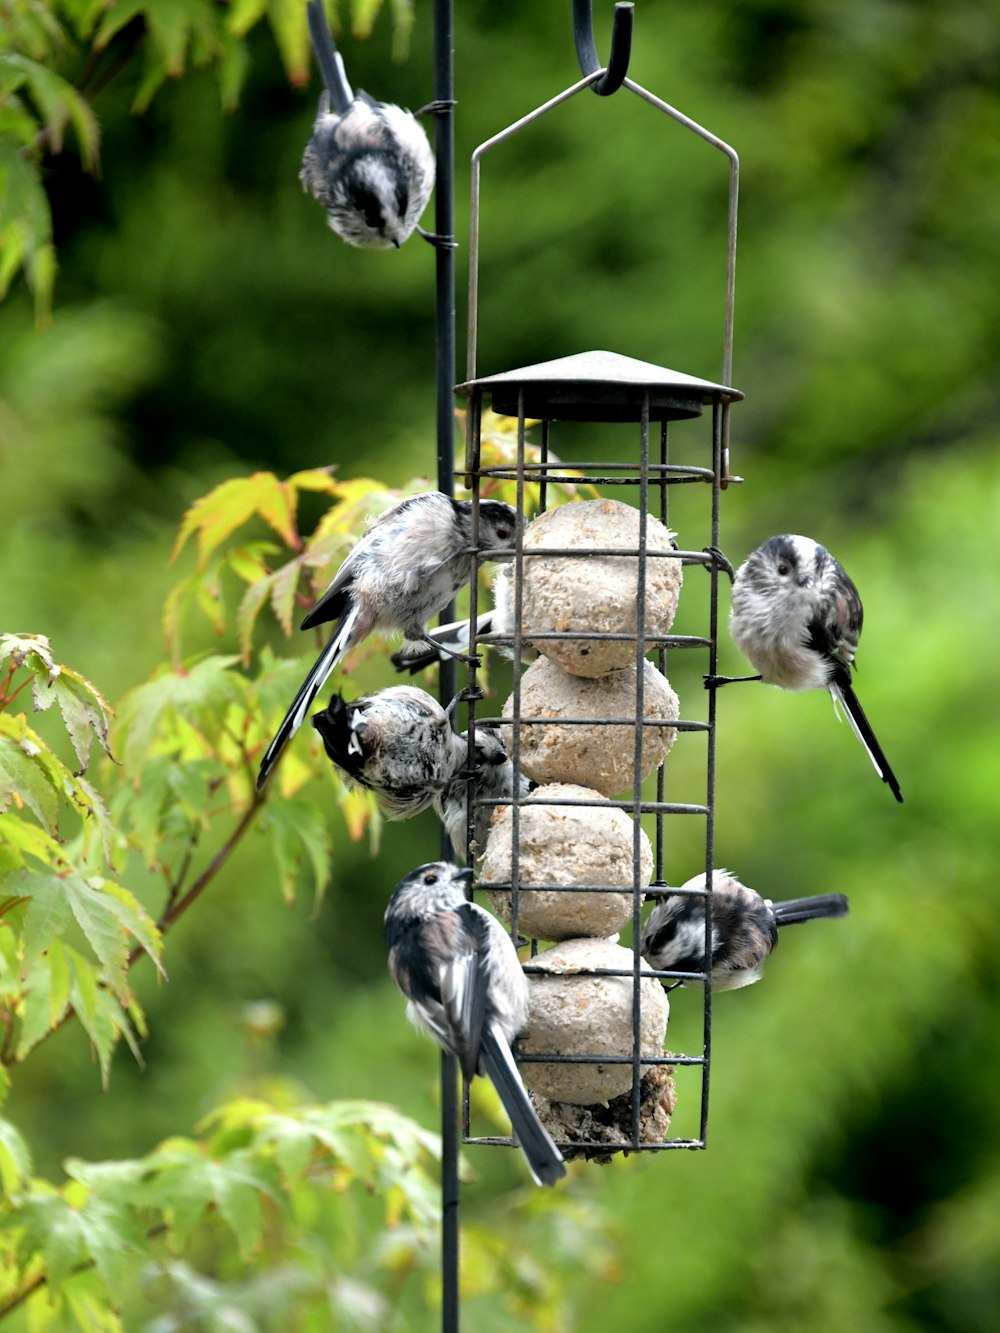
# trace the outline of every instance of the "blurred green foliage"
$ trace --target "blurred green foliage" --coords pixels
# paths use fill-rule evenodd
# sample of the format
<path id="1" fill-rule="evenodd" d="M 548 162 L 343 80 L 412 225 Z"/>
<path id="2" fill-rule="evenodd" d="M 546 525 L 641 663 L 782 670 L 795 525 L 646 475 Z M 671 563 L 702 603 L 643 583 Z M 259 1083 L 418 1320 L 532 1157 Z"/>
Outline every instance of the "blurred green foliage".
<path id="1" fill-rule="evenodd" d="M 709 1150 L 578 1167 L 553 1208 L 528 1191 L 514 1154 L 468 1150 L 466 1320 L 475 1329 L 539 1327 L 636 1330 L 992 1330 L 1000 1303 L 999 917 L 994 894 L 1000 761 L 991 723 L 1000 602 L 993 566 L 1000 493 L 998 456 L 1000 36 L 990 11 L 972 0 L 747 0 L 681 7 L 639 2 L 632 76 L 734 145 L 743 161 L 734 381 L 747 396 L 733 411 L 732 467 L 747 479 L 723 498 L 723 544 L 734 560 L 775 530 L 803 530 L 830 545 L 859 585 L 868 611 L 857 686 L 907 797 L 897 810 L 824 699 L 747 687 L 720 696 L 717 858 L 767 895 L 845 890 L 852 916 L 785 940 L 761 986 L 717 998 Z M 328 469 L 338 485 L 366 475 L 393 489 L 433 474 L 433 255 L 417 242 L 390 256 L 341 247 L 295 178 L 315 105 L 273 29 L 257 23 L 240 33 L 239 100 L 220 113 L 219 59 L 164 82 L 142 115 L 132 113 L 162 52 L 140 12 L 110 43 L 98 72 L 135 47 L 90 105 L 100 128 L 100 174 L 87 172 L 88 113 L 67 91 L 87 65 L 84 6 L 30 7 L 5 7 L 4 46 L 65 80 L 63 112 L 3 61 L 0 133 L 28 146 L 45 198 L 5 156 L 4 201 L 26 199 L 19 231 L 0 240 L 9 298 L 0 311 L 0 539 L 4 631 L 48 635 L 54 651 L 115 702 L 171 664 L 160 621 L 170 589 L 199 573 L 193 548 L 166 564 L 177 526 L 193 501 L 233 478 Z M 390 885 L 438 845 L 431 816 L 383 831 L 378 857 L 348 835 L 333 786 L 312 780 L 292 797 L 328 814 L 331 879 L 318 909 L 306 854 L 294 904 L 283 901 L 266 808 L 203 896 L 167 937 L 165 986 L 140 962 L 129 980 L 144 1015 L 143 1067 L 118 1056 L 105 1094 L 83 1033 L 69 1022 L 19 1066 L 4 1113 L 30 1145 L 39 1176 L 59 1179 L 63 1159 L 143 1159 L 219 1105 L 244 1094 L 302 1105 L 365 1097 L 434 1125 L 437 1059 L 409 1030 L 385 973 L 380 920 Z M 715 379 L 721 367 L 725 163 L 632 97 L 586 94 L 490 155 L 484 166 L 479 370 L 487 373 L 600 346 Z M 475 145 L 575 80 L 568 5 L 460 5 L 456 32 L 459 238 L 465 238 L 467 157 Z M 234 1296 L 250 1328 L 285 1327 L 287 1267 L 240 1262 L 232 1242 L 207 1233 L 190 1265 L 165 1257 L 129 1306 L 126 1327 L 221 1327 Z M 389 63 L 406 7 L 377 15 L 368 41 L 343 40 L 353 82 L 412 107 L 430 98 L 430 4 L 421 0 L 403 63 Z M 218 574 L 226 633 L 215 633 L 211 597 L 191 583 L 178 656 L 241 656 L 234 614 L 247 584 L 232 566 Z M 561 456 L 635 447 L 629 434 L 565 430 L 552 439 Z M 698 739 L 682 735 L 671 757 L 667 786 L 678 799 L 700 779 Z M 669 670 L 688 716 L 703 707 L 699 659 L 679 653 Z M 696 1046 L 701 997 L 674 992 L 670 1043 Z M 399 1320 L 424 1328 L 433 1253 L 397 1305 Z M 670 830 L 668 878 L 698 870 L 698 829 Z M 695 499 L 679 494 L 670 514 L 684 544 L 704 544 Z M 137 867 L 128 887 L 154 917 L 163 905 L 162 875 Z M 29 723 L 69 768 L 77 763 L 50 710 Z M 351 688 L 389 683 L 386 660 L 374 650 L 352 670 Z M 244 534 L 254 560 L 281 538 L 263 518 Z M 285 654 L 283 629 L 269 613 L 257 621 L 257 644 Z M 703 462 L 701 426 L 677 426 L 674 449 Z M 59 263 L 52 323 L 35 329 L 52 266 L 52 241 Z M 45 26 L 34 51 L 18 26 L 51 13 L 71 42 Z M 313 532 L 328 497 L 302 493 L 301 532 Z M 250 9 L 205 7 L 218 34 Z M 694 617 L 704 593 L 690 572 L 680 615 Z M 281 1005 L 282 1023 L 247 1022 L 259 1002 Z M 679 1074 L 678 1125 L 693 1095 Z M 598 50 L 606 50 L 608 16 L 597 9 Z M 190 870 L 200 875 L 214 850 L 205 843 Z"/>

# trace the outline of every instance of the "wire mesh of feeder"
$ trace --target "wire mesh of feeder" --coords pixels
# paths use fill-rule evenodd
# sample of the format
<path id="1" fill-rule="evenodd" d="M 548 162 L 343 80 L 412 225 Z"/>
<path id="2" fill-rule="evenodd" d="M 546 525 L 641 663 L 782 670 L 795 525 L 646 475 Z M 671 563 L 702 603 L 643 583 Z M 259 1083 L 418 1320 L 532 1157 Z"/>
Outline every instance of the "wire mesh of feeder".
<path id="1" fill-rule="evenodd" d="M 519 523 L 510 559 L 511 617 L 503 631 L 477 635 L 479 554 L 471 554 L 469 702 L 469 864 L 475 864 L 474 827 L 477 809 L 493 812 L 493 824 L 472 891 L 487 892 L 522 950 L 532 996 L 532 1015 L 517 1052 L 523 1075 L 541 1116 L 566 1156 L 604 1157 L 611 1152 L 705 1148 L 707 1138 L 712 1017 L 711 973 L 653 970 L 641 958 L 642 903 L 682 891 L 705 899 L 705 960 L 711 960 L 716 734 L 715 692 L 708 690 L 706 720 L 651 711 L 647 653 L 664 682 L 671 653 L 703 652 L 707 676 L 716 674 L 721 493 L 732 480 L 728 464 L 728 413 L 739 392 L 730 388 L 738 165 L 733 149 L 626 77 L 622 86 L 727 155 L 730 180 L 722 384 L 601 352 L 476 379 L 480 162 L 483 154 L 597 81 L 594 73 L 477 148 L 472 165 L 473 196 L 470 259 L 469 379 L 459 390 L 468 396 L 465 478 L 473 496 L 473 541 L 476 545 L 479 501 L 497 482 L 514 482 Z M 612 884 L 599 875 L 546 878 L 525 870 L 522 833 L 539 808 L 578 810 L 595 822 L 609 809 L 624 811 L 631 821 L 630 878 Z M 568 562 L 585 586 L 591 561 L 627 562 L 635 599 L 634 621 L 624 628 L 544 627 L 525 622 L 525 584 L 532 562 Z M 561 644 L 581 650 L 616 643 L 630 645 L 632 697 L 624 706 L 617 691 L 612 709 L 575 716 L 526 704 L 521 665 L 527 649 L 558 658 Z M 604 966 L 589 946 L 554 969 L 535 924 L 524 930 L 525 908 L 539 895 L 621 895 L 625 889 L 629 909 L 617 930 L 631 925 L 632 945 Z M 522 777 L 537 778 L 532 732 L 554 739 L 581 728 L 591 738 L 623 732 L 631 749 L 630 778 L 610 793 L 519 795 Z M 558 481 L 611 489 L 634 500 L 635 537 L 625 543 L 547 544 L 525 539 L 527 515 L 547 512 L 548 487 Z M 647 592 L 657 560 L 706 569 L 709 582 L 707 623 L 703 635 L 661 633 L 647 616 Z M 664 1051 L 663 1032 L 649 1037 L 650 991 L 686 981 L 702 984 L 701 1042 L 692 1051 Z M 687 802 L 668 798 L 665 760 L 643 784 L 652 734 L 659 728 L 705 747 L 704 781 Z M 668 886 L 665 862 L 670 820 L 703 822 L 705 887 L 682 890 Z M 513 796 L 502 800 L 478 794 L 473 743 L 476 723 L 500 726 L 514 771 Z M 599 999 L 590 1035 L 543 1039 L 535 1030 L 540 990 L 555 980 L 563 986 L 564 1019 L 572 1027 L 584 982 Z M 702 547 L 650 540 L 653 530 L 669 529 L 674 486 L 699 486 L 706 494 Z M 478 697 L 476 653 L 484 647 L 504 647 L 515 663 L 512 695 L 498 717 Z M 633 423 L 629 460 L 594 461 L 573 455 L 589 422 Z M 518 418 L 516 462 L 483 466 L 481 445 L 483 409 L 488 399 L 494 412 Z M 696 1133 L 671 1135 L 675 1071 L 685 1068 L 700 1076 Z M 697 463 L 673 461 L 671 434 L 679 422 L 686 442 L 707 409 L 711 430 Z M 602 985 L 608 978 L 627 983 L 626 1037 L 616 1034 Z M 509 850 L 500 875 L 482 876 L 501 822 L 509 827 Z M 512 1138 L 472 1132 L 468 1087 L 463 1096 L 463 1140 L 474 1145 L 512 1145 Z M 526 444 L 527 422 L 538 418 L 542 437 L 537 453 Z M 559 434 L 559 458 L 552 449 L 553 431 L 568 431 L 569 454 Z M 547 929 L 542 939 L 563 940 L 565 931 Z M 576 1081 L 578 1096 L 562 1095 Z M 578 780 L 546 776 L 546 783 Z"/>

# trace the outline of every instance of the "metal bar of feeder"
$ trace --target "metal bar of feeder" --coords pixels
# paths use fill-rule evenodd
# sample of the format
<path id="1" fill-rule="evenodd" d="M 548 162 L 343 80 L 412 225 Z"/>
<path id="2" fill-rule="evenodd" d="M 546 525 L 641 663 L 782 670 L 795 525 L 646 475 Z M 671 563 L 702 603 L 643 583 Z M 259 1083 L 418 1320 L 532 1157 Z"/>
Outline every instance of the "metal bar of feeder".
<path id="1" fill-rule="evenodd" d="M 460 1219 L 458 1065 L 456 1057 L 442 1049 L 440 1064 L 442 1140 L 441 1151 L 441 1212 L 442 1333 L 458 1333 L 460 1322 L 459 1277 Z M 456 351 L 454 247 L 440 243 L 436 248 L 435 340 L 437 488 L 446 495 L 454 495 L 454 426 L 453 393 Z M 454 233 L 454 123 L 453 0 L 435 0 L 433 19 L 433 84 L 435 101 L 443 105 L 434 119 L 436 168 L 435 225 L 438 236 L 450 241 Z M 455 667 L 452 658 L 440 665 L 439 698 L 444 706 L 455 693 Z M 440 851 L 446 859 L 453 854 L 447 833 L 442 830 Z M 452 605 L 444 609 L 445 622 L 455 618 Z"/>

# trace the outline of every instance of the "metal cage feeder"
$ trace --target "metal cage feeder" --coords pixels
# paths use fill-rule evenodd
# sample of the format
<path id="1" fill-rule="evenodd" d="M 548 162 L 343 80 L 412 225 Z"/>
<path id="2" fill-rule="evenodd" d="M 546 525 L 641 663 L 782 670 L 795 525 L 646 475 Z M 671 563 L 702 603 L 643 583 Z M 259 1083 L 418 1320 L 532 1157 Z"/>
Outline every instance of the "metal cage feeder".
<path id="1" fill-rule="evenodd" d="M 666 799 L 664 762 L 656 768 L 654 798 L 642 794 L 647 653 L 665 678 L 668 652 L 693 650 L 707 652 L 707 676 L 716 675 L 721 492 L 734 480 L 729 471 L 729 408 L 743 395 L 731 386 L 738 173 L 737 153 L 721 140 L 626 76 L 632 7 L 616 6 L 616 46 L 607 70 L 598 68 L 592 40 L 577 43 L 584 78 L 477 147 L 471 161 L 470 275 L 466 381 L 455 390 L 467 399 L 464 479 L 473 496 L 473 544 L 482 489 L 498 479 L 515 482 L 519 527 L 511 558 L 513 619 L 507 633 L 476 636 L 479 555 L 470 556 L 469 770 L 474 771 L 472 738 L 476 721 L 504 725 L 518 793 L 529 729 L 557 724 L 561 728 L 601 726 L 625 730 L 633 749 L 628 799 L 544 798 L 548 806 L 614 807 L 631 818 L 631 949 L 623 965 L 588 967 L 578 974 L 591 979 L 620 978 L 630 982 L 630 1038 L 621 1051 L 520 1049 L 518 1057 L 529 1089 L 534 1066 L 626 1067 L 627 1087 L 608 1104 L 617 1107 L 611 1133 L 597 1106 L 584 1107 L 573 1128 L 560 1131 L 535 1088 L 535 1103 L 565 1155 L 604 1158 L 610 1153 L 707 1146 L 712 1000 L 711 973 L 653 972 L 640 956 L 642 903 L 669 893 L 664 871 L 666 821 L 682 817 L 703 820 L 706 888 L 695 891 L 705 898 L 705 959 L 711 959 L 716 727 L 715 691 L 707 693 L 707 721 L 660 717 L 653 723 L 705 737 L 705 786 L 686 803 Z M 607 95 L 622 87 L 726 156 L 729 169 L 728 223 L 721 383 L 607 351 L 592 351 L 486 376 L 477 376 L 481 163 L 485 154 L 586 89 Z M 523 709 L 521 665 L 526 645 L 545 653 L 545 643 L 557 640 L 629 640 L 634 682 L 634 707 L 583 717 L 537 713 Z M 629 633 L 582 628 L 525 632 L 523 594 L 526 565 L 536 559 L 577 561 L 584 579 L 587 559 L 608 556 L 635 562 L 635 625 Z M 632 494 L 637 515 L 637 539 L 627 545 L 537 546 L 525 551 L 524 524 L 528 511 L 546 512 L 548 483 L 564 480 L 613 488 L 616 495 Z M 652 561 L 665 559 L 705 568 L 709 576 L 708 623 L 700 635 L 647 632 L 646 595 Z M 641 986 L 663 982 L 699 981 L 704 985 L 701 1048 L 688 1054 L 643 1050 Z M 531 948 L 525 967 L 532 985 L 545 973 L 545 951 L 520 928 L 524 895 L 537 888 L 537 879 L 526 886 L 520 862 L 521 825 L 533 797 L 496 801 L 477 796 L 474 775 L 470 777 L 469 860 L 475 808 L 509 807 L 510 878 L 485 885 L 478 874 L 473 889 L 508 892 L 510 930 L 516 944 Z M 644 1097 L 660 1095 L 662 1073 L 682 1065 L 701 1071 L 697 1133 L 682 1137 L 648 1130 Z M 649 541 L 651 518 L 669 527 L 671 486 L 691 485 L 707 487 L 706 543 L 702 549 L 665 549 Z M 486 644 L 507 646 L 515 662 L 513 692 L 502 717 L 477 716 L 477 651 Z M 561 440 L 571 438 L 571 453 L 597 422 L 635 429 L 626 458 L 600 462 L 566 455 Z M 495 413 L 518 419 L 515 465 L 484 466 L 481 455 L 482 419 L 487 402 Z M 672 424 L 678 423 L 686 446 L 700 428 L 697 464 L 671 461 Z M 468 1144 L 512 1145 L 513 1138 L 472 1133 L 467 1087 L 463 1099 L 463 1141 Z M 608 883 L 544 882 L 546 893 L 609 893 Z M 643 815 L 654 830 L 651 876 L 642 872 Z M 540 421 L 541 447 L 528 459 L 525 424 Z M 552 453 L 553 429 L 558 423 L 560 455 Z M 575 17 L 590 8 L 578 2 Z"/>

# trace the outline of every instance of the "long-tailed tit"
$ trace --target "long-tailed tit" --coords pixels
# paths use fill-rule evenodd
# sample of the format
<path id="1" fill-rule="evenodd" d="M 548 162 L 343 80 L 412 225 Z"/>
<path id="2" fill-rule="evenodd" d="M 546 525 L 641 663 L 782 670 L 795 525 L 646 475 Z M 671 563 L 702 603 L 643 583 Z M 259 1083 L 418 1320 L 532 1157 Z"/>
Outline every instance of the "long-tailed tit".
<path id="1" fill-rule="evenodd" d="M 447 712 L 427 692 L 412 686 L 395 686 L 350 702 L 335 694 L 326 709 L 313 715 L 311 722 L 322 738 L 328 757 L 352 781 L 373 791 L 382 812 L 391 820 L 407 819 L 427 808 L 447 790 L 454 771 L 463 765 L 467 756 L 466 742 L 453 732 Z"/>
<path id="2" fill-rule="evenodd" d="M 439 492 L 426 492 L 406 498 L 375 521 L 353 549 L 320 599 L 301 623 L 302 630 L 328 622 L 337 622 L 336 632 L 308 674 L 264 756 L 257 779 L 258 790 L 263 786 L 288 740 L 297 731 L 333 670 L 345 655 L 377 629 L 398 630 L 409 640 L 426 640 L 426 622 L 446 605 L 469 578 L 473 514 L 470 501 L 457 501 Z M 497 551 L 511 546 L 518 522 L 515 510 L 504 502 L 480 501 L 477 551 Z"/>
<path id="3" fill-rule="evenodd" d="M 538 1118 L 519 1075 L 510 1045 L 527 1020 L 528 986 L 512 942 L 497 921 L 478 905 L 466 900 L 465 890 L 472 873 L 441 861 L 420 866 L 397 884 L 386 910 L 384 919 L 390 971 L 397 986 L 408 1001 L 407 1016 L 456 1057 L 468 1082 L 478 1073 L 490 1078 L 509 1117 L 533 1177 L 538 1184 L 552 1185 L 566 1173 L 562 1156 Z"/>
<path id="4" fill-rule="evenodd" d="M 776 902 L 766 900 L 724 869 L 712 870 L 712 900 L 711 972 L 713 988 L 720 990 L 741 988 L 761 979 L 764 962 L 776 946 L 780 927 L 813 919 L 846 915 L 849 909 L 848 898 L 836 893 Z M 663 899 L 651 913 L 643 929 L 641 952 L 646 961 L 656 970 L 693 972 L 705 970 L 705 897 L 681 891 Z M 702 873 L 681 886 L 684 891 L 706 890 L 706 875 Z"/>
<path id="5" fill-rule="evenodd" d="M 312 135 L 304 153 L 300 174 L 302 185 L 327 211 L 329 225 L 345 242 L 360 248 L 387 249 L 400 246 L 414 231 L 432 193 L 435 177 L 435 161 L 427 136 L 413 114 L 395 105 L 377 102 L 362 91 L 353 93 L 324 15 L 322 0 L 309 0 L 307 10 L 311 42 L 325 86 L 320 98 Z M 425 110 L 437 109 L 436 103 Z"/>
<path id="6" fill-rule="evenodd" d="M 467 754 L 467 731 L 460 738 L 463 762 L 434 804 L 450 839 L 456 857 L 464 862 L 468 832 L 468 807 L 471 792 L 473 800 L 512 800 L 514 792 L 514 770 L 505 748 L 498 728 L 488 724 L 477 724 L 475 728 L 474 752 L 475 776 L 470 778 L 464 764 Z M 474 806 L 473 839 L 473 856 L 478 857 L 483 855 L 492 818 L 498 806 Z M 519 781 L 519 795 L 524 798 L 537 785 L 522 775 Z"/>
<path id="7" fill-rule="evenodd" d="M 424 644 L 405 645 L 390 658 L 397 671 L 414 674 L 450 656 L 466 651 L 470 645 L 469 618 L 436 627 L 429 631 L 426 637 L 431 646 Z M 508 636 L 513 635 L 513 597 L 511 585 L 511 564 L 503 564 L 498 567 L 492 582 L 493 608 L 477 616 L 477 640 L 484 635 L 496 634 Z M 539 654 L 526 639 L 521 646 L 522 661 L 527 663 L 536 659 Z M 495 647 L 505 656 L 514 659 L 511 645 L 485 645 Z"/>
<path id="8" fill-rule="evenodd" d="M 898 782 L 854 693 L 851 674 L 863 622 L 863 610 L 859 592 L 840 564 L 823 546 L 805 536 L 785 534 L 770 538 L 749 556 L 736 572 L 729 625 L 734 641 L 760 674 L 740 679 L 759 679 L 787 690 L 827 689 L 846 714 L 855 735 L 864 746 L 877 772 L 899 802 L 903 800 Z M 731 678 L 714 677 L 714 684 L 727 684 Z"/>

